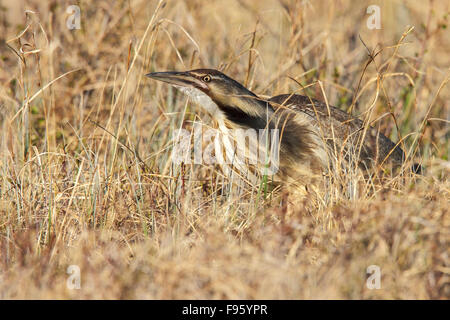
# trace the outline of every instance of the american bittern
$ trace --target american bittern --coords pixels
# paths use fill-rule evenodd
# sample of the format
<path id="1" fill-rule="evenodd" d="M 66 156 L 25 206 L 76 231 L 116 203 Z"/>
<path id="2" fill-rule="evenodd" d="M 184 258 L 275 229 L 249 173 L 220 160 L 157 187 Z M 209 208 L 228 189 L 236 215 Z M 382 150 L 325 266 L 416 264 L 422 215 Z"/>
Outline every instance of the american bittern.
<path id="1" fill-rule="evenodd" d="M 267 100 L 260 98 L 242 85 L 219 71 L 211 69 L 197 69 L 183 72 L 157 72 L 146 74 L 150 78 L 171 84 L 185 93 L 195 102 L 207 110 L 218 123 L 221 130 L 227 133 L 230 129 L 279 130 L 279 169 L 275 175 L 280 182 L 302 182 L 309 175 L 319 174 L 340 168 L 358 167 L 364 170 L 378 166 L 388 165 L 399 168 L 404 160 L 403 150 L 376 129 L 340 110 L 324 103 L 301 95 L 291 94 L 278 95 Z"/>

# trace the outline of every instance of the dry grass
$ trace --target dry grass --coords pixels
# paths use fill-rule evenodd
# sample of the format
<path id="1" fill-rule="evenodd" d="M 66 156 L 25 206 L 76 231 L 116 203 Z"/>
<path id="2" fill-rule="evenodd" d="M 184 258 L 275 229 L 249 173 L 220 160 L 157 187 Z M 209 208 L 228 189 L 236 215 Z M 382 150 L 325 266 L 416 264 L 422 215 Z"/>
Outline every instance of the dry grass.
<path id="1" fill-rule="evenodd" d="M 1 11 L 0 111 L 0 298 L 133 298 L 294 299 L 304 298 L 383 299 L 445 299 L 449 297 L 449 134 L 449 5 L 444 1 L 357 1 L 170 1 L 161 5 L 156 1 L 80 1 L 82 30 L 69 30 L 66 25 L 68 1 L 10 1 Z M 264 97 L 294 91 L 323 100 L 369 120 L 395 141 L 401 140 L 408 153 L 408 163 L 419 162 L 427 169 L 422 177 L 406 173 L 383 180 L 336 173 L 321 194 L 301 200 L 280 191 L 266 195 L 257 187 L 236 186 L 213 165 L 175 165 L 170 162 L 172 132 L 179 127 L 191 129 L 194 120 L 210 126 L 209 117 L 169 87 L 146 80 L 144 73 L 197 67 L 220 68 Z M 381 5 L 382 30 L 368 30 L 366 9 L 369 4 Z M 382 277 L 379 291 L 366 288 L 366 267 L 378 264 Z M 66 286 L 68 265 L 79 265 L 81 272 L 81 290 L 71 290 Z M 359 36 L 370 50 L 384 49 L 371 61 Z"/>

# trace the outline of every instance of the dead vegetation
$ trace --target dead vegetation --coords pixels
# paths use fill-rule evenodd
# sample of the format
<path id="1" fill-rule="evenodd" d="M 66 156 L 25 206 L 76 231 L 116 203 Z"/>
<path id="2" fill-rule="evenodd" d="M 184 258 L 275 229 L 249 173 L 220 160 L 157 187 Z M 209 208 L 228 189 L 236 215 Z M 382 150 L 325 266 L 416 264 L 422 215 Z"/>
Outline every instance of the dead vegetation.
<path id="1" fill-rule="evenodd" d="M 297 1 L 79 1 L 81 29 L 67 29 L 69 1 L 28 1 L 11 3 L 1 9 L 0 65 L 0 298 L 213 299 L 312 299 L 323 298 L 358 299 L 445 299 L 449 297 L 449 143 L 449 5 L 442 1 L 394 1 L 381 3 L 382 30 L 369 30 L 366 25 L 368 2 L 337 1 L 327 2 Z M 295 91 L 327 102 L 362 118 L 402 144 L 408 155 L 408 165 L 418 161 L 426 168 L 422 177 L 406 172 L 383 180 L 338 172 L 328 180 L 324 193 L 301 200 L 281 192 L 265 193 L 260 186 L 236 186 L 214 166 L 171 163 L 171 134 L 180 127 L 191 130 L 195 121 L 209 127 L 211 119 L 174 90 L 145 80 L 145 72 L 195 68 L 218 67 L 264 97 Z M 381 270 L 381 289 L 368 290 L 366 268 L 377 264 Z M 68 265 L 80 266 L 81 289 L 67 288 Z"/>

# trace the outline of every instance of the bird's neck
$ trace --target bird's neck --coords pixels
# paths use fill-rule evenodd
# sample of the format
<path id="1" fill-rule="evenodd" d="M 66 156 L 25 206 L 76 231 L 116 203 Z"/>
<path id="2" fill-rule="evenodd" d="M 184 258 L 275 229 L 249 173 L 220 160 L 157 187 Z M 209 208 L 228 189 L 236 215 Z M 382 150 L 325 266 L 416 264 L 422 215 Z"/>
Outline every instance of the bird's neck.
<path id="1" fill-rule="evenodd" d="M 260 130 L 258 129 L 265 129 L 273 118 L 274 111 L 272 106 L 255 95 L 250 96 L 240 97 L 232 97 L 223 101 L 216 101 L 217 107 L 221 112 L 226 123 L 231 127 Z"/>

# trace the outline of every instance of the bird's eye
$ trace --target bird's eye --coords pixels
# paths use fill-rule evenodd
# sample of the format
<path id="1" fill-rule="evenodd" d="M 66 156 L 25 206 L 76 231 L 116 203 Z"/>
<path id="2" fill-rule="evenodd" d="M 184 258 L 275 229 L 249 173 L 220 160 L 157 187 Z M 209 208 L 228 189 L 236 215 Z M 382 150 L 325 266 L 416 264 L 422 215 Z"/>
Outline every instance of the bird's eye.
<path id="1" fill-rule="evenodd" d="M 202 79 L 202 81 L 206 82 L 210 82 L 211 81 L 211 77 L 209 75 L 205 75 Z"/>

